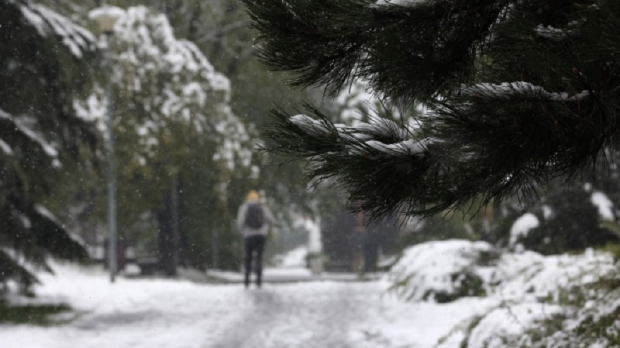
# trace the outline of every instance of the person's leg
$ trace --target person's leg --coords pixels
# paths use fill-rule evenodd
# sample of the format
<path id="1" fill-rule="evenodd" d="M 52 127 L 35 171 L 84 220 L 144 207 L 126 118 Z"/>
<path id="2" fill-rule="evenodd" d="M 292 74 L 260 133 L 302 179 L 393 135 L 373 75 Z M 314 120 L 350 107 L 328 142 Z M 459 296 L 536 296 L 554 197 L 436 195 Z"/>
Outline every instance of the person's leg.
<path id="1" fill-rule="evenodd" d="M 264 250 L 266 237 L 264 236 L 256 236 L 256 272 L 256 285 L 261 288 L 262 282 L 262 266 L 263 252 Z"/>
<path id="2" fill-rule="evenodd" d="M 364 265 L 363 269 L 365 273 L 375 272 L 376 268 L 377 258 L 377 252 L 376 236 L 373 231 L 367 231 L 364 237 L 363 247 Z"/>
<path id="3" fill-rule="evenodd" d="M 244 283 L 246 288 L 249 287 L 251 270 L 252 262 L 252 257 L 254 246 L 253 240 L 252 237 L 249 237 L 245 238 L 245 274 Z"/>

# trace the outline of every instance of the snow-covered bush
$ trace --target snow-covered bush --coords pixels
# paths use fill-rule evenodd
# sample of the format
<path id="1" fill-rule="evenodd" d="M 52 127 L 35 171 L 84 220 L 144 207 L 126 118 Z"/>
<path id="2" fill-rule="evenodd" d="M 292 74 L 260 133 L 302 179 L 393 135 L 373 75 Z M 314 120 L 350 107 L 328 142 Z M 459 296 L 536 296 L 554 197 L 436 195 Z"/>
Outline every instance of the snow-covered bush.
<path id="1" fill-rule="evenodd" d="M 468 319 L 458 328 L 452 331 L 449 335 L 464 335 L 462 347 L 470 348 L 529 347 L 552 347 L 557 348 L 580 347 L 617 347 L 620 339 L 618 332 L 620 325 L 617 319 L 620 312 L 620 278 L 612 257 L 608 254 L 588 250 L 584 254 L 572 255 L 543 256 L 533 252 L 503 254 L 494 266 L 486 270 L 490 271 L 488 281 L 495 285 L 486 287 L 489 300 L 495 303 L 486 314 Z"/>
<path id="2" fill-rule="evenodd" d="M 474 318 L 462 346 L 468 348 L 585 348 L 593 347 L 608 348 L 620 347 L 620 293 L 617 278 L 614 276 L 612 281 L 605 279 L 583 286 L 575 286 L 568 289 L 558 288 L 560 302 L 527 302 L 515 304 L 504 304 L 495 308 L 482 317 Z"/>
<path id="3" fill-rule="evenodd" d="M 484 316 L 477 318 L 476 325 L 472 325 L 467 342 L 466 348 L 486 348 L 517 347 L 523 337 L 524 328 L 535 325 L 544 318 L 553 316 L 560 311 L 560 306 L 552 306 L 535 303 L 523 303 L 512 305 L 503 305 L 493 309 Z"/>
<path id="4" fill-rule="evenodd" d="M 487 243 L 462 240 L 450 240 L 424 243 L 406 249 L 400 259 L 391 269 L 388 276 L 391 283 L 391 291 L 400 298 L 409 301 L 424 301 L 449 302 L 465 296 L 493 296 L 516 303 L 525 300 L 534 302 L 563 303 L 562 296 L 566 289 L 591 283 L 615 269 L 613 259 L 610 254 L 594 252 L 590 248 L 583 255 L 570 255 L 566 254 L 546 257 L 533 251 L 513 252 L 503 252 Z"/>
<path id="5" fill-rule="evenodd" d="M 484 296 L 486 292 L 486 281 L 489 277 L 488 266 L 497 256 L 497 251 L 489 244 L 485 242 L 473 242 L 465 240 L 449 240 L 424 243 L 408 248 L 400 259 L 390 270 L 389 277 L 392 283 L 391 291 L 400 298 L 410 301 L 419 301 L 426 300 L 440 302 L 449 302 L 464 296 Z"/>

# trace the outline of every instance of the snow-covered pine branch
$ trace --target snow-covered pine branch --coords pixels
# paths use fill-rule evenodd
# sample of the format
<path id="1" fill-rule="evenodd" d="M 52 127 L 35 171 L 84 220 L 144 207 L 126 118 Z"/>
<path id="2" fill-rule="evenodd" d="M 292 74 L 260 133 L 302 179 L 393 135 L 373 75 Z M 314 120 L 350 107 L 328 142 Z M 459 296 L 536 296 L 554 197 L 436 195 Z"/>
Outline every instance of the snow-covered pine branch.
<path id="1" fill-rule="evenodd" d="M 597 166 L 605 148 L 620 148 L 619 65 L 616 58 L 619 51 L 620 3 L 587 1 L 579 4 L 542 6 L 536 0 L 514 1 L 486 0 L 474 3 L 459 1 L 385 1 L 343 0 L 336 2 L 243 0 L 258 32 L 257 45 L 260 57 L 269 69 L 290 72 L 292 86 L 324 86 L 326 95 L 333 96 L 361 81 L 383 100 L 411 108 L 419 103 L 425 105 L 427 113 L 413 116 L 419 125 L 413 133 L 409 124 L 398 124 L 404 132 L 413 134 L 404 139 L 395 133 L 389 139 L 359 138 L 329 123 L 330 116 L 317 117 L 320 126 L 305 120 L 301 127 L 290 121 L 287 112 L 276 111 L 276 123 L 267 130 L 275 145 L 269 149 L 295 158 L 310 159 L 313 164 L 308 170 L 309 180 L 334 178 L 333 182 L 372 213 L 400 210 L 406 214 L 428 215 L 464 206 L 473 200 L 484 204 L 514 196 L 524 199 L 537 197 L 536 191 L 553 177 L 572 179 Z"/>
<path id="2" fill-rule="evenodd" d="M 10 2 L 16 3 L 19 7 L 23 16 L 27 23 L 36 29 L 39 34 L 44 37 L 55 36 L 59 38 L 61 43 L 68 48 L 73 55 L 78 58 L 82 58 L 85 51 L 94 51 L 96 40 L 92 33 L 84 28 L 74 23 L 65 17 L 55 12 L 44 6 L 28 0 L 7 0 Z"/>
<path id="3" fill-rule="evenodd" d="M 340 124 L 336 124 L 332 125 L 325 120 L 318 120 L 305 115 L 300 114 L 290 118 L 290 122 L 298 126 L 301 131 L 305 132 L 307 136 L 324 137 L 333 133 L 338 137 L 343 139 L 348 145 L 343 154 L 347 154 L 355 156 L 370 156 L 370 152 L 375 152 L 381 155 L 394 156 L 405 156 L 410 155 L 417 156 L 421 156 L 427 151 L 429 146 L 437 145 L 443 142 L 441 140 L 432 138 L 424 138 L 419 140 L 406 138 L 410 133 L 392 120 L 377 118 L 372 119 L 370 123 L 359 122 L 354 126 L 347 126 Z M 388 142 L 384 139 L 389 139 L 392 141 Z"/>
<path id="4" fill-rule="evenodd" d="M 528 82 L 517 81 L 515 82 L 506 82 L 499 84 L 485 83 L 481 83 L 469 86 L 462 86 L 462 92 L 469 94 L 472 98 L 493 99 L 509 99 L 516 96 L 519 97 L 529 98 L 561 102 L 578 101 L 590 96 L 590 92 L 586 90 L 570 94 L 566 92 L 549 92 L 544 88 Z"/>
<path id="5" fill-rule="evenodd" d="M 16 134 L 12 134 L 11 136 L 15 143 L 21 143 L 19 147 L 25 146 L 24 141 L 31 144 L 36 144 L 39 149 L 54 161 L 58 165 L 60 164 L 57 160 L 59 152 L 57 147 L 45 139 L 45 136 L 35 129 L 36 127 L 36 119 L 24 116 L 20 117 L 16 117 L 0 109 L 0 122 L 5 122 L 9 124 L 9 126 L 15 130 Z M 12 146 L 2 140 L 4 153 L 11 156 L 15 153 Z M 21 136 L 17 136 L 18 133 Z"/>

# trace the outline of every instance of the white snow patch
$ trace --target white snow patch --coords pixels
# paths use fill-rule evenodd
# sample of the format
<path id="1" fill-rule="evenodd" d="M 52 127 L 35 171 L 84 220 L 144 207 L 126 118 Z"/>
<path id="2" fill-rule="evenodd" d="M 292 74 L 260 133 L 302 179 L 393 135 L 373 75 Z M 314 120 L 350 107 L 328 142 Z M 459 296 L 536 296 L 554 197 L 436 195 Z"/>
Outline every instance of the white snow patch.
<path id="1" fill-rule="evenodd" d="M 429 242 L 414 246 L 406 249 L 402 257 L 390 270 L 389 278 L 392 283 L 401 285 L 394 287 L 394 292 L 398 297 L 412 301 L 418 301 L 426 299 L 433 301 L 433 293 L 453 293 L 460 284 L 453 276 L 476 270 L 473 268 L 482 252 L 491 252 L 495 249 L 487 242 L 474 242 L 463 240 L 450 240 L 437 242 Z"/>
<path id="2" fill-rule="evenodd" d="M 323 135 L 329 132 L 330 130 L 325 123 L 307 116 L 307 115 L 300 114 L 298 115 L 292 116 L 289 120 L 293 123 L 301 128 L 309 134 L 314 135 Z"/>
<path id="3" fill-rule="evenodd" d="M 544 26 L 541 24 L 539 24 L 535 31 L 537 34 L 543 37 L 551 39 L 556 39 L 556 40 L 565 38 L 569 35 L 567 31 L 563 29 L 559 29 L 551 26 Z"/>
<path id="4" fill-rule="evenodd" d="M 514 246 L 518 241 L 519 237 L 526 236 L 531 229 L 538 227 L 540 223 L 538 218 L 534 214 L 530 213 L 526 213 L 514 221 L 510 231 L 510 238 L 509 245 Z"/>
<path id="5" fill-rule="evenodd" d="M 599 215 L 604 219 L 613 221 L 615 219 L 613 211 L 614 207 L 613 202 L 603 193 L 598 191 L 594 191 L 591 196 L 591 200 L 592 204 L 598 208 Z"/>
<path id="6" fill-rule="evenodd" d="M 473 330 L 467 344 L 467 348 L 505 348 L 505 337 L 517 337 L 523 332 L 524 328 L 532 324 L 537 320 L 548 318 L 552 315 L 559 312 L 562 307 L 540 303 L 522 303 L 524 304 L 509 305 L 495 309 L 485 316 Z"/>
<path id="7" fill-rule="evenodd" d="M 553 215 L 553 210 L 550 206 L 546 205 L 543 205 L 542 208 L 543 216 L 545 220 L 549 220 Z"/>
<path id="8" fill-rule="evenodd" d="M 3 152 L 7 155 L 12 156 L 14 153 L 12 149 L 5 141 L 0 139 L 0 148 L 2 148 Z"/>
<path id="9" fill-rule="evenodd" d="M 88 15 L 88 18 L 95 21 L 109 21 L 113 22 L 124 16 L 125 16 L 125 11 L 119 7 L 107 5 L 91 10 Z"/>
<path id="10" fill-rule="evenodd" d="M 278 267 L 285 268 L 306 268 L 306 255 L 308 254 L 308 250 L 306 246 L 300 246 L 288 252 L 283 255 L 278 256 L 276 262 Z"/>

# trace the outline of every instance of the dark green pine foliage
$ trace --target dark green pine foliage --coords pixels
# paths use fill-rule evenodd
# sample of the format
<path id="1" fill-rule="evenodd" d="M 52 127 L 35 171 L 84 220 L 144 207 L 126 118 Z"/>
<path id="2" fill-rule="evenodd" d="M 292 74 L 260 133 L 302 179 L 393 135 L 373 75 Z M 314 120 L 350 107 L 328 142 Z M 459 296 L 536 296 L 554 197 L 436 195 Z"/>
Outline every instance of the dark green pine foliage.
<path id="1" fill-rule="evenodd" d="M 307 173 L 311 180 L 331 180 L 374 217 L 397 210 L 409 215 L 427 215 L 468 206 L 471 201 L 482 202 L 480 206 L 515 196 L 521 199 L 536 197 L 538 189 L 554 178 L 571 181 L 605 162 L 601 155 L 604 149 L 617 150 L 619 142 L 620 81 L 618 55 L 620 47 L 620 2 L 609 0 L 448 0 L 402 1 L 397 4 L 359 0 L 293 0 L 271 1 L 243 0 L 257 31 L 256 45 L 260 57 L 269 69 L 291 72 L 291 84 L 302 87 L 323 86 L 327 95 L 332 96 L 355 80 L 364 79 L 381 98 L 397 107 L 404 109 L 423 103 L 429 112 L 416 117 L 419 126 L 378 118 L 368 126 L 353 128 L 335 127 L 327 117 L 308 105 L 304 111 L 309 117 L 290 118 L 290 114 L 282 110 L 273 111 L 275 122 L 266 129 L 270 151 L 310 161 Z"/>
<path id="2" fill-rule="evenodd" d="M 536 251 L 545 254 L 558 254 L 568 251 L 579 251 L 591 247 L 600 247 L 610 243 L 616 243 L 620 240 L 617 235 L 601 226 L 598 210 L 591 202 L 592 193 L 582 187 L 577 186 L 561 192 L 556 192 L 545 198 L 545 205 L 552 207 L 553 213 L 546 220 L 543 213 L 536 214 L 541 224 L 528 232 L 527 236 L 523 237 L 519 240 L 527 249 Z"/>
<path id="3" fill-rule="evenodd" d="M 14 280 L 26 287 L 37 281 L 32 271 L 37 267 L 49 270 L 47 260 L 49 256 L 71 260 L 84 260 L 87 256 L 84 246 L 70 235 L 61 223 L 40 203 L 56 183 L 55 179 L 62 170 L 68 170 L 81 154 L 94 148 L 95 136 L 89 124 L 75 116 L 73 109 L 73 102 L 80 87 L 85 85 L 86 79 L 84 61 L 85 55 L 94 53 L 93 36 L 85 30 L 76 26 L 67 19 L 31 1 L 5 0 L 0 3 L 0 110 L 0 288 L 10 280 Z"/>

